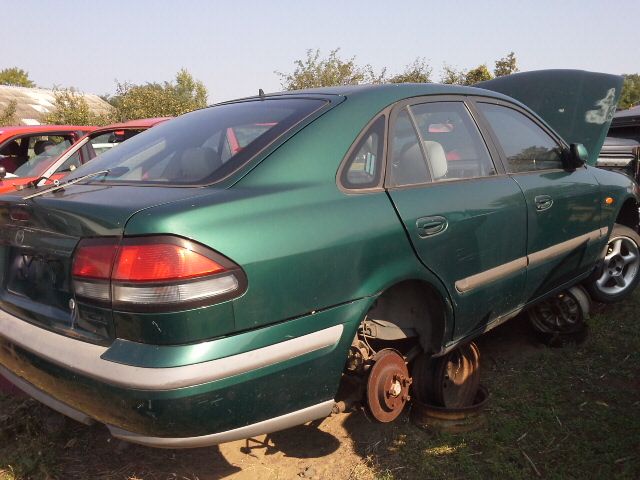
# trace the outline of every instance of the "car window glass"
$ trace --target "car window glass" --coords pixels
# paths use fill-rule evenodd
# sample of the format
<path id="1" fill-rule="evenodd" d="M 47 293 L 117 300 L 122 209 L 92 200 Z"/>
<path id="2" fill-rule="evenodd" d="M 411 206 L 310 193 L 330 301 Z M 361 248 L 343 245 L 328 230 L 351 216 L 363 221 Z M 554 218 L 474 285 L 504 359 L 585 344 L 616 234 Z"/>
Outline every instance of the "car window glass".
<path id="1" fill-rule="evenodd" d="M 346 166 L 342 174 L 342 182 L 345 187 L 350 188 L 366 188 L 376 186 L 380 179 L 381 161 L 383 153 L 385 122 L 385 117 L 381 115 L 361 138 L 347 161 Z"/>
<path id="2" fill-rule="evenodd" d="M 433 180 L 441 181 L 480 177 L 495 175 L 496 171 L 485 143 L 473 119 L 463 102 L 435 102 L 415 105 L 410 107 L 423 143 Z"/>
<path id="3" fill-rule="evenodd" d="M 403 109 L 398 115 L 393 125 L 391 134 L 390 171 L 389 177 L 391 186 L 398 186 L 419 184 L 429 182 L 431 178 L 427 166 L 425 159 L 419 144 L 419 140 L 412 122 L 409 116 L 407 109 Z"/>
<path id="4" fill-rule="evenodd" d="M 116 148 L 111 148 L 92 161 L 87 163 L 73 173 L 72 178 L 102 170 L 110 170 L 103 182 L 187 185 L 199 185 L 213 183 L 223 178 L 253 158 L 258 153 L 303 119 L 326 104 L 324 100 L 299 98 L 254 100 L 224 104 L 195 111 L 158 125 L 128 140 Z M 237 143 L 238 147 L 228 158 L 223 158 L 224 146 L 219 144 L 228 142 L 228 131 L 238 127 Z M 224 138 L 224 142 L 214 143 L 213 138 Z"/>
<path id="5" fill-rule="evenodd" d="M 31 148 L 29 149 L 30 155 L 29 159 L 16 169 L 13 173 L 19 177 L 37 177 L 43 174 L 57 159 L 64 151 L 71 146 L 71 140 L 63 137 L 49 136 L 43 137 L 32 137 L 30 143 Z M 34 150 L 40 153 L 33 154 Z"/>
<path id="6" fill-rule="evenodd" d="M 563 167 L 562 158 L 562 149 L 549 135 L 525 115 L 513 109 L 495 104 L 479 103 L 478 107 L 487 119 L 498 139 L 503 149 L 507 159 L 509 172 L 514 173 L 550 169 L 558 169 Z"/>
<path id="7" fill-rule="evenodd" d="M 30 137 L 29 136 L 27 153 L 28 159 L 32 159 L 35 157 L 51 156 L 58 155 L 72 144 L 72 140 L 71 136 L 49 135 L 39 135 Z"/>

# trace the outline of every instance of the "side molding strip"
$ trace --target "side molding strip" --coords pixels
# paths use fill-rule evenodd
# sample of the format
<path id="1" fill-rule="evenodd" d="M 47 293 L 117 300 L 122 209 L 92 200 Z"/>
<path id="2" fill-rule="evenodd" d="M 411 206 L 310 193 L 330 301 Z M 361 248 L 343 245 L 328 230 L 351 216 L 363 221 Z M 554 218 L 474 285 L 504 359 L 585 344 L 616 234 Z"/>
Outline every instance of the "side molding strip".
<path id="1" fill-rule="evenodd" d="M 583 244 L 592 241 L 598 240 L 602 235 L 602 228 L 583 235 L 582 235 L 533 253 L 528 256 L 529 265 L 535 266 L 537 264 L 551 259 L 571 251 Z"/>
<path id="2" fill-rule="evenodd" d="M 455 287 L 458 292 L 462 294 L 467 293 L 486 284 L 491 283 L 509 276 L 518 271 L 529 266 L 536 266 L 536 265 L 562 255 L 573 250 L 583 244 L 588 242 L 597 240 L 605 236 L 608 230 L 607 226 L 552 246 L 547 248 L 490 269 L 459 280 L 455 282 Z"/>
<path id="3" fill-rule="evenodd" d="M 522 257 L 512 261 L 457 281 L 455 284 L 455 288 L 461 293 L 465 293 L 485 284 L 490 283 L 510 275 L 522 269 L 526 268 L 528 263 L 526 257 Z"/>

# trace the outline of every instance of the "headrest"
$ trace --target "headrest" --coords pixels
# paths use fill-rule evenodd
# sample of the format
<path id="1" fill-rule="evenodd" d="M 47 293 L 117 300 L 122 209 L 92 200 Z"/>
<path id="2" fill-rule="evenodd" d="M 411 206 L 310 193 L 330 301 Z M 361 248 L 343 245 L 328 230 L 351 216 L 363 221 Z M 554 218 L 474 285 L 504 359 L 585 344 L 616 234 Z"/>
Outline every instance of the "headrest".
<path id="1" fill-rule="evenodd" d="M 434 181 L 444 178 L 447 174 L 448 170 L 448 166 L 445 152 L 441 144 L 433 141 L 424 141 L 423 143 L 431 168 Z"/>

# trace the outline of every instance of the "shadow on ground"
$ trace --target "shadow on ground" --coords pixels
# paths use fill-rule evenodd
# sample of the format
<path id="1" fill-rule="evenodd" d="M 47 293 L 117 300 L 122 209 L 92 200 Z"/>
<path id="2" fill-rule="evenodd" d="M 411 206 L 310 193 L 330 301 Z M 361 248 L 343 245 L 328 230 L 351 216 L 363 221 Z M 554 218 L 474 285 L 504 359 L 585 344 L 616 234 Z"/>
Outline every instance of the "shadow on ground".
<path id="1" fill-rule="evenodd" d="M 371 420 L 363 408 L 358 407 L 351 413 L 336 415 L 323 420 L 257 438 L 234 442 L 214 447 L 188 450 L 158 450 L 130 444 L 111 438 L 106 428 L 100 426 L 86 427 L 67 420 L 34 401 L 7 397 L 0 399 L 0 435 L 0 443 L 5 443 L 5 447 L 0 447 L 0 480 L 19 478 L 43 478 L 154 479 L 247 479 L 330 478 L 334 479 L 419 478 L 421 474 L 403 461 L 403 449 L 408 437 L 413 440 L 434 435 L 411 425 L 405 412 L 394 424 L 380 424 Z M 516 319 L 484 335 L 479 341 L 483 370 L 490 376 L 497 366 L 507 364 L 510 358 L 534 355 L 544 348 L 523 319 Z"/>

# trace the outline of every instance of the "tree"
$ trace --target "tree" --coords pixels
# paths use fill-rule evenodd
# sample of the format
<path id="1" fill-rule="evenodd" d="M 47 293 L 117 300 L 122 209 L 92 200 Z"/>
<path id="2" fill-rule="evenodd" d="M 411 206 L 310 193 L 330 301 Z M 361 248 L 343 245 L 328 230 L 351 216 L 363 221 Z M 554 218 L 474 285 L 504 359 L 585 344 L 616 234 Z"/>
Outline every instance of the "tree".
<path id="1" fill-rule="evenodd" d="M 386 69 L 376 75 L 371 65 L 358 66 L 354 57 L 345 60 L 339 56 L 339 48 L 331 50 L 328 57 L 321 58 L 321 53 L 319 49 L 309 49 L 306 53 L 306 59 L 296 60 L 294 64 L 296 69 L 291 73 L 274 72 L 281 77 L 281 84 L 284 89 L 289 90 L 344 85 L 355 85 L 365 83 L 383 83 L 386 78 Z"/>
<path id="2" fill-rule="evenodd" d="M 97 115 L 92 112 L 85 98 L 76 90 L 72 88 L 60 89 L 54 91 L 54 109 L 44 117 L 44 122 L 49 124 L 86 125 L 105 125 L 114 121 L 112 115 Z"/>
<path id="3" fill-rule="evenodd" d="M 29 79 L 28 72 L 25 71 L 16 67 L 6 68 L 7 69 L 0 70 L 0 85 L 27 87 L 31 88 L 36 86 L 34 82 Z"/>
<path id="4" fill-rule="evenodd" d="M 428 64 L 425 59 L 420 57 L 415 59 L 413 63 L 406 66 L 404 71 L 390 78 L 388 82 L 395 83 L 427 83 L 431 82 L 431 77 L 432 69 Z"/>
<path id="5" fill-rule="evenodd" d="M 640 103 L 640 74 L 637 73 L 633 74 L 623 74 L 624 81 L 620 99 L 617 107 L 621 109 L 626 109 Z"/>
<path id="6" fill-rule="evenodd" d="M 517 66 L 517 60 L 513 51 L 506 56 L 500 59 L 495 61 L 494 75 L 497 77 L 509 75 L 518 72 L 519 70 Z"/>
<path id="7" fill-rule="evenodd" d="M 175 81 L 160 83 L 155 82 L 142 85 L 138 85 L 127 83 L 117 83 L 116 95 L 108 101 L 116 108 L 116 117 L 120 121 L 144 118 L 168 116 L 175 116 L 207 106 L 207 90 L 202 82 L 194 79 L 187 70 L 181 69 L 176 75 Z"/>
<path id="8" fill-rule="evenodd" d="M 464 85 L 473 85 L 477 83 L 482 81 L 491 80 L 493 77 L 491 73 L 485 64 L 482 64 L 475 68 L 470 70 L 465 74 L 464 79 Z"/>
<path id="9" fill-rule="evenodd" d="M 463 85 L 465 81 L 465 72 L 449 65 L 445 64 L 443 66 L 443 71 L 440 82 L 444 84 L 450 84 Z"/>
<path id="10" fill-rule="evenodd" d="M 17 106 L 17 102 L 15 100 L 11 100 L 4 109 L 0 111 L 0 126 L 4 126 L 11 125 L 15 123 L 15 115 Z"/>

